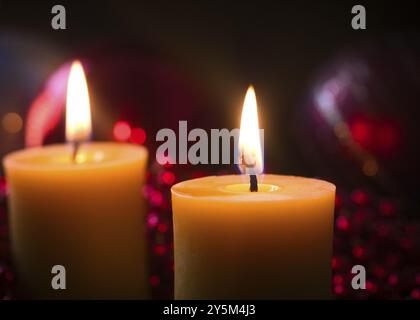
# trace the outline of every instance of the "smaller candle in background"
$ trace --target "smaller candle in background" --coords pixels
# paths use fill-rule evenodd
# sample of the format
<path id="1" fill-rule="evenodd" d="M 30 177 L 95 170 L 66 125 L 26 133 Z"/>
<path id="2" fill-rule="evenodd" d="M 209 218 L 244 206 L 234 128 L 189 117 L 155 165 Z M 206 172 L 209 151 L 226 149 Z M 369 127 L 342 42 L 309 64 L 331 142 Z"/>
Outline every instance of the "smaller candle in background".
<path id="1" fill-rule="evenodd" d="M 90 106 L 86 81 L 81 64 L 76 61 L 72 66 L 68 87 L 66 133 L 69 141 L 80 145 L 74 162 L 72 145 L 65 144 L 34 148 L 18 151 L 7 155 L 3 161 L 10 190 L 9 206 L 12 253 L 18 276 L 20 289 L 24 297 L 43 298 L 149 298 L 148 273 L 148 256 L 146 252 L 145 213 L 141 190 L 144 180 L 148 153 L 144 147 L 131 144 L 104 142 L 86 143 L 91 131 Z M 66 270 L 66 290 L 54 290 L 51 286 L 53 265 L 63 265 Z"/>

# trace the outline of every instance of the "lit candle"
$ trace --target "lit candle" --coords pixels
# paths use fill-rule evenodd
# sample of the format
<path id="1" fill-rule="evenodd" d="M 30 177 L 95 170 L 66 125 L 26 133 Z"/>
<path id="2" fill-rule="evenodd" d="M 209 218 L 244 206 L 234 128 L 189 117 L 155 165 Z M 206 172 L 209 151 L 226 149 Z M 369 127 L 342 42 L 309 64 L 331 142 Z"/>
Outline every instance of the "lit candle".
<path id="1" fill-rule="evenodd" d="M 250 87 L 245 99 L 241 123 L 239 145 L 242 161 L 243 175 L 214 176 L 201 178 L 178 183 L 172 189 L 174 231 L 175 277 L 175 299 L 239 299 L 282 298 L 286 299 L 301 298 L 330 298 L 330 290 L 333 220 L 335 185 L 324 181 L 300 177 L 273 175 L 263 175 L 262 155 L 259 140 L 258 121 L 256 100 L 254 91 Z M 244 180 L 244 175 L 249 175 L 251 181 Z"/>
<path id="2" fill-rule="evenodd" d="M 72 66 L 68 82 L 66 120 L 66 137 L 71 144 L 28 149 L 7 155 L 3 161 L 10 190 L 10 222 L 13 256 L 17 270 L 20 288 L 31 297 L 40 298 L 145 298 L 149 297 L 148 288 L 145 219 L 141 189 L 144 179 L 148 151 L 143 147 L 128 144 L 106 143 L 83 143 L 89 138 L 91 130 L 91 119 L 87 85 L 81 64 L 75 61 Z M 63 265 L 66 273 L 66 290 L 54 290 L 51 285 L 53 265 Z"/>

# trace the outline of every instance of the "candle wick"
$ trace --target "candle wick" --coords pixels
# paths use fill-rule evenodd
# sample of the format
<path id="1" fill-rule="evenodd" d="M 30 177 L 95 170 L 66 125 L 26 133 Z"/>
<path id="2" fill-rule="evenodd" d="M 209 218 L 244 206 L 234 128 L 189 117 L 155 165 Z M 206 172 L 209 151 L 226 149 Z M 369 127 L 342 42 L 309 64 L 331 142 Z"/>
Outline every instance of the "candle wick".
<path id="1" fill-rule="evenodd" d="M 73 148 L 72 159 L 73 163 L 77 163 L 76 160 L 80 145 L 81 144 L 80 141 L 74 141 L 73 144 Z"/>
<path id="2" fill-rule="evenodd" d="M 257 176 L 255 175 L 250 175 L 250 191 L 253 192 L 257 192 L 258 190 L 258 185 Z"/>

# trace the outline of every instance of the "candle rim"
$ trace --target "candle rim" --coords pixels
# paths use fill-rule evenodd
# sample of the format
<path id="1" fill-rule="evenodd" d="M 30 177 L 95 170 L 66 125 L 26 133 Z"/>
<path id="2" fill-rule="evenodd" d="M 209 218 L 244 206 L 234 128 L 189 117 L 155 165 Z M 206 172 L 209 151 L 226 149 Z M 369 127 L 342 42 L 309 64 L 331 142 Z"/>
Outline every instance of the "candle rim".
<path id="1" fill-rule="evenodd" d="M 269 202 L 278 202 L 306 200 L 323 198 L 324 197 L 335 196 L 336 186 L 332 183 L 324 180 L 290 175 L 262 174 L 264 175 L 259 175 L 261 183 L 266 184 L 270 184 L 277 185 L 270 179 L 298 179 L 304 181 L 311 181 L 317 185 L 322 187 L 323 189 L 315 190 L 309 194 L 305 194 L 301 193 L 297 196 L 292 196 L 285 193 L 280 193 L 285 189 L 279 186 L 278 190 L 271 192 L 231 192 L 224 190 L 224 192 L 220 190 L 220 186 L 215 190 L 220 193 L 214 194 L 207 194 L 202 195 L 192 194 L 187 191 L 181 189 L 188 183 L 192 181 L 198 182 L 208 179 L 217 179 L 221 177 L 237 179 L 245 175 L 235 175 L 209 176 L 197 178 L 180 182 L 172 186 L 171 191 L 172 197 L 176 196 L 177 197 L 187 199 L 194 201 L 199 201 L 203 200 L 215 202 L 234 202 L 238 201 L 247 202 L 256 202 L 260 201 Z M 230 184 L 235 184 L 235 179 L 229 183 Z"/>
<path id="2" fill-rule="evenodd" d="M 95 142 L 89 142 L 83 143 L 82 148 L 100 147 L 104 148 L 111 147 L 115 148 L 116 147 L 122 150 L 127 149 L 127 156 L 108 160 L 100 162 L 89 162 L 81 164 L 75 164 L 70 161 L 65 163 L 50 162 L 42 163 L 27 163 L 21 160 L 31 158 L 31 153 L 34 158 L 38 152 L 53 152 L 54 149 L 59 150 L 59 149 L 66 150 L 68 149 L 70 160 L 71 154 L 71 144 L 53 144 L 37 147 L 23 149 L 11 152 L 3 158 L 3 165 L 6 170 L 11 167 L 29 171 L 80 171 L 112 167 L 118 164 L 124 164 L 139 160 L 148 159 L 148 150 L 143 146 L 127 143 L 123 143 L 100 141 Z"/>

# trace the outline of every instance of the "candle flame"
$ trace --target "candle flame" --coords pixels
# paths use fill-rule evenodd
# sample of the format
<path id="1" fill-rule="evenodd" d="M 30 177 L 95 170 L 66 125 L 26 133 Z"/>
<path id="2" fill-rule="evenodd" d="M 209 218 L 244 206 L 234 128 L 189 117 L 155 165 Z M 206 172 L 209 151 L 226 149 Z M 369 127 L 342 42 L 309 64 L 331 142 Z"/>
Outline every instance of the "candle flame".
<path id="1" fill-rule="evenodd" d="M 247 91 L 243 106 L 240 129 L 238 147 L 239 145 L 239 155 L 240 157 L 239 162 L 242 173 L 251 175 L 262 174 L 263 170 L 262 152 L 261 145 L 259 128 L 257 106 L 256 95 L 253 86 L 250 86 Z"/>
<path id="2" fill-rule="evenodd" d="M 89 97 L 87 83 L 81 62 L 75 60 L 72 64 L 68 80 L 67 89 L 66 112 L 66 138 L 68 142 L 80 142 L 85 141 L 90 137 L 91 131 L 91 115 Z"/>

